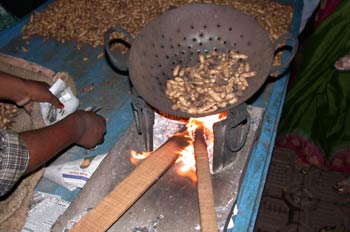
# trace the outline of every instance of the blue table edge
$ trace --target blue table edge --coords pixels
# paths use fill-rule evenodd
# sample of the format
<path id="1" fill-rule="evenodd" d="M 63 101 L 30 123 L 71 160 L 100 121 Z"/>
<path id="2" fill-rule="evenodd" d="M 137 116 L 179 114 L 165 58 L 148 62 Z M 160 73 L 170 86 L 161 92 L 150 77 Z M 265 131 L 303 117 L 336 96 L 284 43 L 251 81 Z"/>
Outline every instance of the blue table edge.
<path id="1" fill-rule="evenodd" d="M 228 229 L 227 232 L 234 232 L 253 231 L 257 217 L 260 203 L 265 184 L 275 142 L 278 123 L 282 112 L 289 78 L 289 73 L 286 73 L 275 82 L 263 117 L 263 124 L 261 129 L 261 133 L 253 149 L 249 160 L 241 183 L 236 202 L 236 207 L 238 211 L 237 215 L 232 215 L 233 227 Z M 295 0 L 293 4 L 294 8 L 294 12 L 289 31 L 296 36 L 299 36 L 299 31 L 303 6 L 302 0 Z M 287 60 L 289 54 L 284 54 L 282 61 Z M 288 3 L 285 1 L 279 1 L 277 2 Z"/>

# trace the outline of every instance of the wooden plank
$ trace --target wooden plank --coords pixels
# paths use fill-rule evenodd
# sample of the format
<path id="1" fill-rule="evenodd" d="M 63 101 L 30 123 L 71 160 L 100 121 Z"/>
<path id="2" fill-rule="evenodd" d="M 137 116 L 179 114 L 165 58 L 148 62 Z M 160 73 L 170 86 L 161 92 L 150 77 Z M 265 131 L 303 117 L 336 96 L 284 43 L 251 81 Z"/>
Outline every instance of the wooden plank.
<path id="1" fill-rule="evenodd" d="M 95 231 L 93 232 L 105 231 L 116 221 L 122 216 L 129 207 L 137 201 L 142 195 L 175 161 L 182 150 L 190 144 L 190 138 L 186 137 L 184 132 L 179 132 L 172 137 L 162 146 L 155 151 L 142 163 L 114 189 L 93 209 L 72 228 L 71 232 L 84 232 Z"/>
<path id="2" fill-rule="evenodd" d="M 198 128 L 195 133 L 194 150 L 196 162 L 196 170 L 198 181 L 197 185 L 200 215 L 201 232 L 209 232 L 218 231 L 218 227 L 216 213 L 215 209 L 214 196 L 212 187 L 212 183 L 210 169 L 208 155 L 206 143 L 204 139 L 204 133 L 202 128 Z"/>

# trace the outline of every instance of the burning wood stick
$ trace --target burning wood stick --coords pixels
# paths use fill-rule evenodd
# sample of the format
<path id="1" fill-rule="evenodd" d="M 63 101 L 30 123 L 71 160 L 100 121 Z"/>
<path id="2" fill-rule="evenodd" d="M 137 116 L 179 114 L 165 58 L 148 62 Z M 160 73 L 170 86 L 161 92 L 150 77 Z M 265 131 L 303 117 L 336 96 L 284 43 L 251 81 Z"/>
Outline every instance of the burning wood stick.
<path id="1" fill-rule="evenodd" d="M 69 232 L 85 232 L 94 231 L 92 232 L 106 231 L 114 222 L 118 220 L 120 216 L 124 214 L 129 207 L 157 180 L 175 161 L 178 157 L 179 153 L 190 144 L 191 140 L 186 131 L 176 133 L 162 146 L 155 151 L 145 160 L 128 176 L 106 196 L 97 205 L 94 209 L 93 209 L 72 228 Z"/>
<path id="2" fill-rule="evenodd" d="M 198 181 L 198 195 L 200 215 L 201 229 L 202 232 L 210 232 L 217 231 L 217 220 L 215 208 L 213 191 L 212 186 L 209 164 L 207 148 L 204 137 L 203 127 L 200 128 L 195 131 L 194 151 L 196 160 L 196 169 Z"/>

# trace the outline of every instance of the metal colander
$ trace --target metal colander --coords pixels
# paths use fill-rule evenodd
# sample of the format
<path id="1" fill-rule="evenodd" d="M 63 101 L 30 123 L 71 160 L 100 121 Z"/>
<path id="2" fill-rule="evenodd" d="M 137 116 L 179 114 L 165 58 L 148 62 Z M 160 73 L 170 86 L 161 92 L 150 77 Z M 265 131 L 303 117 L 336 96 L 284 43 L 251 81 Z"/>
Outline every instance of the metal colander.
<path id="1" fill-rule="evenodd" d="M 224 112 L 244 102 L 257 92 L 271 73 L 283 70 L 288 67 L 297 50 L 297 40 L 292 34 L 286 33 L 272 44 L 267 33 L 253 17 L 233 8 L 214 4 L 190 4 L 167 11 L 146 25 L 134 39 L 127 31 L 119 27 L 110 28 L 105 34 L 105 48 L 108 56 L 115 67 L 123 71 L 128 70 L 131 81 L 137 91 L 146 102 L 160 111 L 173 115 L 183 117 L 202 117 L 208 114 L 191 114 L 171 109 L 172 103 L 165 94 L 167 79 L 173 79 L 172 74 L 173 69 L 179 64 L 183 67 L 193 66 L 198 63 L 198 53 L 205 54 L 213 50 L 224 53 L 234 50 L 249 56 L 248 62 L 253 70 L 257 72 L 256 77 L 247 79 L 249 86 L 243 93 L 236 103 L 220 109 L 210 114 Z M 110 48 L 110 35 L 115 32 L 123 33 L 129 40 L 131 47 L 126 60 L 112 52 Z M 273 61 L 275 54 L 275 50 L 280 43 L 291 39 L 293 44 L 289 57 L 282 65 L 274 66 Z"/>

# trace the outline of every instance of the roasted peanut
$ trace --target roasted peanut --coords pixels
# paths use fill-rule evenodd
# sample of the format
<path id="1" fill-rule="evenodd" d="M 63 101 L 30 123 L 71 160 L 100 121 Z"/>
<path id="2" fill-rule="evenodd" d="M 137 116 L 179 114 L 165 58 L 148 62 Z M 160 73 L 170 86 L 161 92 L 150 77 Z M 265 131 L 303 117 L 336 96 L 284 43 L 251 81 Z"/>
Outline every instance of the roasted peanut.
<path id="1" fill-rule="evenodd" d="M 168 80 L 166 86 L 167 88 L 165 92 L 166 94 L 174 104 L 171 109 L 175 109 L 192 114 L 200 114 L 213 112 L 220 108 L 224 108 L 237 102 L 239 96 L 248 88 L 249 84 L 245 77 L 251 77 L 257 74 L 255 71 L 250 71 L 250 66 L 247 61 L 248 60 L 248 56 L 244 54 L 239 54 L 235 51 L 231 50 L 228 54 L 220 54 L 217 52 L 212 52 L 206 55 L 199 54 L 199 63 L 195 66 L 184 69 L 184 73 L 182 77 L 178 77 L 179 70 L 181 69 L 179 65 L 174 68 L 173 73 L 175 75 L 173 80 Z"/>

